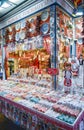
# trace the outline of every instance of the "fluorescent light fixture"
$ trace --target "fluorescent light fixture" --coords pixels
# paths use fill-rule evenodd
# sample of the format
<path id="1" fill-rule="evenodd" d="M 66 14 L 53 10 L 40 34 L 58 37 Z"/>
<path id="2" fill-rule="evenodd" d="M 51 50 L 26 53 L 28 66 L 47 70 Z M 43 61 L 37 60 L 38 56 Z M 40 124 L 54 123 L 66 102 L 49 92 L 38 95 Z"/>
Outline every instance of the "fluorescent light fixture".
<path id="1" fill-rule="evenodd" d="M 3 11 L 3 8 L 0 7 L 0 11 Z"/>
<path id="2" fill-rule="evenodd" d="M 77 11 L 76 16 L 82 16 L 83 14 L 83 12 L 78 12 Z"/>
<path id="3" fill-rule="evenodd" d="M 21 0 L 8 0 L 11 2 L 15 3 Z"/>
<path id="4" fill-rule="evenodd" d="M 0 6 L 3 8 L 7 8 L 11 5 L 9 4 L 6 2 L 5 2 Z"/>

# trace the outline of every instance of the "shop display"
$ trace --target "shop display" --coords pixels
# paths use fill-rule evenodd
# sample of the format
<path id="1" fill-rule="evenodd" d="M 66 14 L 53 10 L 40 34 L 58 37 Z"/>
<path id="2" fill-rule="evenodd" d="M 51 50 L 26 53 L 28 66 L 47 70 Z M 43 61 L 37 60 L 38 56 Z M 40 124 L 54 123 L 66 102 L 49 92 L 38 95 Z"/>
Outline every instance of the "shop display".
<path id="1" fill-rule="evenodd" d="M 42 118 L 48 118 L 48 120 L 52 118 L 52 120 L 59 121 L 59 123 L 65 122 L 63 123 L 68 125 L 61 128 L 67 128 L 69 127 L 68 124 L 72 127 L 75 125 L 79 117 L 82 118 L 81 115 L 82 113 L 83 115 L 84 105 L 84 99 L 83 101 L 84 96 L 81 95 L 81 96 L 66 94 L 66 95 L 62 93 L 56 92 L 52 90 L 49 88 L 47 88 L 39 86 L 36 84 L 33 85 L 32 82 L 30 85 L 30 81 L 28 84 L 18 80 L 17 83 L 15 79 L 15 81 L 10 80 L 8 81 L 1 81 L 0 84 L 0 100 L 1 112 L 7 117 L 12 119 L 17 124 L 22 126 L 22 124 L 24 128 L 27 128 L 27 122 L 29 119 L 28 115 L 30 114 L 30 117 L 33 118 L 32 114 L 33 112 L 37 113 L 36 116 L 35 122 L 36 124 L 35 127 L 37 127 L 38 123 L 36 123 L 37 122 L 42 120 Z M 44 117 L 42 116 L 40 120 L 40 113 L 43 114 L 44 112 Z M 29 112 L 27 115 L 27 111 Z M 33 119 L 31 120 L 35 121 Z M 50 126 L 52 126 L 51 123 Z M 80 101 L 80 105 L 79 103 Z M 25 110 L 25 114 L 24 112 Z M 32 123 L 32 121 L 30 122 Z M 32 124 L 31 125 L 32 128 Z M 32 112 L 31 111 L 32 109 Z"/>
<path id="2" fill-rule="evenodd" d="M 57 18 L 56 24 L 57 22 L 56 27 L 57 25 L 57 38 L 58 52 L 58 59 L 59 59 L 58 63 L 59 69 L 63 71 L 64 69 L 64 65 L 66 61 L 67 63 L 69 56 L 70 58 L 70 52 L 69 54 L 70 50 L 70 44 L 73 37 L 73 33 L 72 29 L 73 31 L 73 26 L 72 19 L 69 15 L 64 12 L 63 12 L 58 6 L 56 10 L 57 14 L 56 12 Z"/>
<path id="3" fill-rule="evenodd" d="M 14 59 L 14 70 L 11 74 L 10 69 L 9 61 L 7 62 L 8 66 L 8 72 L 7 72 L 9 76 L 13 73 L 17 73 L 17 69 L 18 70 L 21 68 L 23 68 L 25 73 L 25 70 L 27 70 L 26 74 L 21 74 L 20 75 L 21 78 L 21 75 L 25 75 L 26 77 L 31 74 L 32 75 L 35 73 L 47 73 L 47 69 L 51 67 L 51 38 L 49 33 L 50 31 L 50 8 L 46 9 L 45 10 L 45 11 L 40 12 L 33 16 L 22 20 L 10 26 L 5 29 L 6 31 L 4 35 L 5 35 L 6 39 L 6 44 L 8 44 L 6 48 L 7 58 L 7 60 L 12 59 Z M 33 72 L 30 71 L 32 70 Z M 25 59 L 25 63 L 24 61 Z"/>
<path id="4" fill-rule="evenodd" d="M 59 5 L 53 5 L 40 11 L 8 26 L 3 29 L 3 38 L 5 45 L 2 46 L 5 48 L 5 61 L 4 66 L 6 70 L 6 80 L 0 82 L 0 111 L 8 118 L 14 121 L 18 125 L 29 130 L 80 130 L 80 123 L 84 124 L 84 109 L 84 89 L 81 82 L 82 77 L 78 74 L 82 72 L 81 68 L 78 64 L 77 72 L 75 72 L 77 63 L 77 58 L 81 60 L 82 59 L 83 47 L 81 38 L 81 34 L 80 30 L 82 30 L 82 26 L 80 26 L 82 19 L 77 18 L 73 19 L 65 10 L 61 9 Z M 73 39 L 73 32 L 75 32 L 75 39 Z M 77 78 L 79 78 L 80 82 L 77 82 Z M 74 26 L 75 21 L 75 28 Z"/>

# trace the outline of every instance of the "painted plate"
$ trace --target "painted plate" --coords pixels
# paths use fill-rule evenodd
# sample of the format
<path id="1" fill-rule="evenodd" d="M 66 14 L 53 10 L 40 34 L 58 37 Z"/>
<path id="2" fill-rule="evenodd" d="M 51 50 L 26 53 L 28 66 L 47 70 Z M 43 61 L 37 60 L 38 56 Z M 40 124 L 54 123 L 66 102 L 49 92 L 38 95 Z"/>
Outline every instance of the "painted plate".
<path id="1" fill-rule="evenodd" d="M 47 11 L 43 12 L 41 15 L 41 19 L 42 21 L 46 21 L 47 20 L 49 16 L 49 12 Z"/>
<path id="2" fill-rule="evenodd" d="M 10 26 L 9 28 L 8 26 L 9 32 L 12 32 L 12 27 Z"/>
<path id="3" fill-rule="evenodd" d="M 9 35 L 9 40 L 12 40 L 12 35 Z"/>
<path id="4" fill-rule="evenodd" d="M 50 32 L 50 37 L 53 38 L 55 37 L 55 35 L 53 31 Z"/>
<path id="5" fill-rule="evenodd" d="M 82 44 L 83 43 L 82 38 L 79 38 L 78 40 L 78 44 Z"/>
<path id="6" fill-rule="evenodd" d="M 54 17 L 50 17 L 50 24 L 52 25 L 54 22 Z"/>
<path id="7" fill-rule="evenodd" d="M 49 30 L 49 24 L 48 23 L 44 23 L 41 27 L 41 31 L 43 34 L 47 34 Z"/>
<path id="8" fill-rule="evenodd" d="M 20 30 L 21 24 L 19 21 L 17 24 L 16 22 L 15 28 L 18 32 L 19 28 Z"/>
<path id="9" fill-rule="evenodd" d="M 33 34 L 35 31 L 35 26 L 33 25 L 29 30 L 29 32 Z"/>
<path id="10" fill-rule="evenodd" d="M 23 31 L 21 32 L 20 33 L 20 39 L 24 39 L 25 37 L 25 32 Z"/>
<path id="11" fill-rule="evenodd" d="M 15 37 L 16 41 L 19 41 L 19 33 L 16 33 Z"/>
<path id="12" fill-rule="evenodd" d="M 25 19 L 21 21 L 21 29 L 25 28 L 26 24 L 26 20 Z"/>

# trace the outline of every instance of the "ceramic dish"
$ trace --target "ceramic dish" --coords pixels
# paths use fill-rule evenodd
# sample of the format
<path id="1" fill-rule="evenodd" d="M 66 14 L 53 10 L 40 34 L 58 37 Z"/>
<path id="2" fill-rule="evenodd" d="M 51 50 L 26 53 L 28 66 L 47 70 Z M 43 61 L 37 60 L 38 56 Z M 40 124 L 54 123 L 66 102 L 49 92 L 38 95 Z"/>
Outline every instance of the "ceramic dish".
<path id="1" fill-rule="evenodd" d="M 42 21 L 46 21 L 47 20 L 49 16 L 49 12 L 48 11 L 44 11 L 41 15 L 41 19 Z"/>
<path id="2" fill-rule="evenodd" d="M 53 38 L 55 37 L 55 35 L 53 31 L 50 32 L 50 37 Z"/>
<path id="3" fill-rule="evenodd" d="M 21 24 L 19 21 L 17 24 L 16 22 L 15 28 L 18 32 L 19 28 L 20 30 Z"/>
<path id="4" fill-rule="evenodd" d="M 82 44 L 83 43 L 82 38 L 79 38 L 78 40 L 78 44 Z"/>
<path id="5" fill-rule="evenodd" d="M 2 33 L 4 37 L 5 36 L 6 30 L 7 29 L 3 29 L 1 35 Z"/>
<path id="6" fill-rule="evenodd" d="M 50 25 L 54 24 L 54 17 L 50 17 Z"/>
<path id="7" fill-rule="evenodd" d="M 41 31 L 43 34 L 47 34 L 49 30 L 49 24 L 48 23 L 44 23 L 41 27 Z"/>
<path id="8" fill-rule="evenodd" d="M 12 32 L 12 27 L 10 26 L 9 28 L 8 26 L 9 32 Z"/>
<path id="9" fill-rule="evenodd" d="M 34 23 L 34 19 L 32 19 L 34 18 L 30 19 L 30 23 Z"/>
<path id="10" fill-rule="evenodd" d="M 16 41 L 19 41 L 19 33 L 16 33 L 15 38 Z"/>
<path id="11" fill-rule="evenodd" d="M 25 33 L 26 32 L 22 31 L 20 33 L 20 39 L 24 39 L 25 37 Z"/>
<path id="12" fill-rule="evenodd" d="M 9 40 L 12 40 L 12 35 L 9 35 Z"/>
<path id="13" fill-rule="evenodd" d="M 25 28 L 26 24 L 26 20 L 25 19 L 21 21 L 21 29 Z"/>
<path id="14" fill-rule="evenodd" d="M 35 26 L 33 26 L 33 27 L 29 29 L 29 32 L 33 34 L 35 31 Z"/>

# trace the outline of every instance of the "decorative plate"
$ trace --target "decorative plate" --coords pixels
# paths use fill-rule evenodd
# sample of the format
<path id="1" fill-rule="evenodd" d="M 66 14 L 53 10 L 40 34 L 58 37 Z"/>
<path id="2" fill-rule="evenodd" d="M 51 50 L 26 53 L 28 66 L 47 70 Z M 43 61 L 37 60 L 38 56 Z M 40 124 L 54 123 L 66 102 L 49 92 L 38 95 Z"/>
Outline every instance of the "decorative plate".
<path id="1" fill-rule="evenodd" d="M 52 25 L 54 22 L 54 17 L 50 17 L 50 24 Z"/>
<path id="2" fill-rule="evenodd" d="M 6 29 L 3 29 L 1 35 L 2 33 L 4 37 L 6 33 Z"/>
<path id="3" fill-rule="evenodd" d="M 21 21 L 21 29 L 25 28 L 26 24 L 26 20 L 25 19 Z"/>
<path id="4" fill-rule="evenodd" d="M 33 34 L 35 31 L 35 26 L 33 25 L 29 30 L 29 32 Z"/>
<path id="5" fill-rule="evenodd" d="M 18 32 L 19 28 L 20 30 L 21 24 L 19 21 L 17 24 L 16 22 L 15 28 Z"/>
<path id="6" fill-rule="evenodd" d="M 41 27 L 41 31 L 43 34 L 47 34 L 49 30 L 49 24 L 48 23 L 44 23 Z"/>
<path id="7" fill-rule="evenodd" d="M 53 31 L 50 32 L 50 37 L 53 38 L 55 37 L 55 35 Z"/>
<path id="8" fill-rule="evenodd" d="M 78 40 L 78 44 L 82 44 L 83 43 L 82 38 L 79 38 Z"/>
<path id="9" fill-rule="evenodd" d="M 12 32 L 12 27 L 10 26 L 9 28 L 8 26 L 9 32 Z"/>
<path id="10" fill-rule="evenodd" d="M 25 33 L 26 32 L 22 31 L 20 33 L 20 39 L 22 39 L 22 41 L 25 37 Z"/>
<path id="11" fill-rule="evenodd" d="M 9 35 L 9 40 L 12 40 L 12 35 Z"/>
<path id="12" fill-rule="evenodd" d="M 16 41 L 19 41 L 19 33 L 16 33 L 15 37 Z"/>
<path id="13" fill-rule="evenodd" d="M 82 26 L 77 24 L 76 27 L 77 29 L 81 29 L 82 27 Z"/>
<path id="14" fill-rule="evenodd" d="M 49 12 L 48 11 L 44 11 L 41 15 L 41 19 L 42 21 L 46 21 L 47 20 L 49 16 Z"/>
<path id="15" fill-rule="evenodd" d="M 30 19 L 30 23 L 34 23 L 34 19 L 32 19 L 34 18 Z"/>

